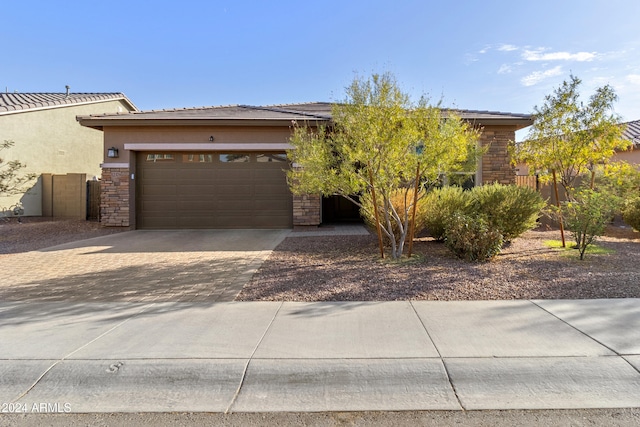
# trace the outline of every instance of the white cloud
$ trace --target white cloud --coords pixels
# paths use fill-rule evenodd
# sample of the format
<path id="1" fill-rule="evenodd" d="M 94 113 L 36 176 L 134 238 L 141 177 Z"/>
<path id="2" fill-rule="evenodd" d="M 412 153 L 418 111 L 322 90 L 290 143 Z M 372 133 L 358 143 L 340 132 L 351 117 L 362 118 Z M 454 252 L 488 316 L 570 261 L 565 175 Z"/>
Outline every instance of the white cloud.
<path id="1" fill-rule="evenodd" d="M 512 72 L 512 68 L 511 66 L 506 64 L 502 64 L 499 69 L 498 72 L 498 74 L 507 74 Z"/>
<path id="2" fill-rule="evenodd" d="M 503 44 L 497 49 L 500 51 L 511 51 L 518 50 L 518 47 L 508 44 Z"/>
<path id="3" fill-rule="evenodd" d="M 566 60 L 571 60 L 580 62 L 591 61 L 596 57 L 596 54 L 592 52 L 580 52 L 576 53 L 562 52 L 550 52 L 544 53 L 542 49 L 536 50 L 525 50 L 523 54 L 523 59 L 530 61 L 543 61 Z"/>
<path id="4" fill-rule="evenodd" d="M 640 74 L 630 74 L 626 76 L 626 80 L 631 83 L 634 84 L 640 85 Z"/>
<path id="5" fill-rule="evenodd" d="M 549 77 L 556 76 L 562 74 L 562 66 L 557 66 L 551 69 L 543 71 L 536 71 L 521 79 L 521 83 L 525 86 L 532 86 Z"/>

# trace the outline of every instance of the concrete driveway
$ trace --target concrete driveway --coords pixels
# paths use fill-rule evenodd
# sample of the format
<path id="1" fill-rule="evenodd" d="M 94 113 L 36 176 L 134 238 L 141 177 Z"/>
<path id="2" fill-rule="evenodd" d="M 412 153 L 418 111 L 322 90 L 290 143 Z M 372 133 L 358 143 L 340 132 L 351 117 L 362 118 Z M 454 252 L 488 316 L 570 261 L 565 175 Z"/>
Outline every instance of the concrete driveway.
<path id="1" fill-rule="evenodd" d="M 75 242 L 32 252 L 0 256 L 0 301 L 126 302 L 203 302 L 232 301 L 277 245 L 289 234 L 291 230 L 194 230 L 160 231 L 138 230 Z"/>

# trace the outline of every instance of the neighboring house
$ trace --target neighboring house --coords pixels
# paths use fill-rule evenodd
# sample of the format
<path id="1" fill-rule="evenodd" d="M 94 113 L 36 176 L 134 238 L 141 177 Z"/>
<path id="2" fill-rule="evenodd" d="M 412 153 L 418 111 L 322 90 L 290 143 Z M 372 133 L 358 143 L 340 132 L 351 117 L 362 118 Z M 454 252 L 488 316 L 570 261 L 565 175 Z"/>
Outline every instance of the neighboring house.
<path id="1" fill-rule="evenodd" d="M 617 151 L 611 158 L 612 161 L 625 161 L 631 164 L 634 164 L 640 167 L 640 120 L 623 123 L 625 127 L 623 134 L 623 138 L 629 141 L 633 144 L 630 149 L 623 151 Z"/>
<path id="2" fill-rule="evenodd" d="M 16 142 L 13 147 L 1 151 L 0 155 L 6 161 L 17 160 L 28 166 L 20 173 L 34 173 L 38 175 L 38 179 L 32 183 L 28 192 L 24 194 L 0 197 L 0 211 L 19 202 L 24 206 L 24 214 L 28 216 L 43 216 L 42 198 L 43 189 L 42 174 L 86 174 L 87 179 L 100 176 L 101 172 L 100 164 L 104 158 L 102 133 L 78 125 L 76 116 L 93 114 L 114 113 L 127 113 L 138 109 L 123 93 L 69 93 L 65 93 L 0 93 L 0 141 L 9 140 Z"/>
<path id="3" fill-rule="evenodd" d="M 302 104 L 260 107 L 243 105 L 86 116 L 77 118 L 83 126 L 102 130 L 104 134 L 104 152 L 110 151 L 114 157 L 105 157 L 102 167 L 102 194 L 101 217 L 105 226 L 132 226 L 136 228 L 290 228 L 296 226 L 316 226 L 328 218 L 335 218 L 329 204 L 323 213 L 321 199 L 318 195 L 292 196 L 287 184 L 285 171 L 289 166 L 285 153 L 291 147 L 289 143 L 292 121 L 311 124 L 331 122 L 331 103 L 306 103 Z M 533 124 L 531 115 L 481 111 L 457 110 L 462 118 L 482 128 L 481 144 L 489 148 L 479 163 L 476 178 L 477 183 L 497 182 L 514 183 L 515 173 L 510 163 L 507 147 L 510 140 L 515 140 L 515 131 Z"/>
<path id="4" fill-rule="evenodd" d="M 624 130 L 622 134 L 622 138 L 630 142 L 632 145 L 629 149 L 622 151 L 619 150 L 614 153 L 610 160 L 613 161 L 623 161 L 640 166 L 640 120 L 622 123 L 619 125 L 624 127 Z M 527 164 L 523 163 L 518 163 L 515 168 L 518 176 L 524 176 L 529 175 L 529 168 Z"/>

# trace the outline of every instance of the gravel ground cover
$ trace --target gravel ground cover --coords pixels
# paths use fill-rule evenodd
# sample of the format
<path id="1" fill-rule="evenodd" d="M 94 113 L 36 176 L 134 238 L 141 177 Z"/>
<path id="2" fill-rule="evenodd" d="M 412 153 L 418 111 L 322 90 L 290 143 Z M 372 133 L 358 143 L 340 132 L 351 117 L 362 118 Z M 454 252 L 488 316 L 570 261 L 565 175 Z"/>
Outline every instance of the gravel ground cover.
<path id="1" fill-rule="evenodd" d="M 458 259 L 441 244 L 427 237 L 418 239 L 414 245 L 415 260 L 399 262 L 379 259 L 376 236 L 289 237 L 280 244 L 236 299 L 243 301 L 357 301 L 534 299 L 640 298 L 640 233 L 622 227 L 610 227 L 597 244 L 611 251 L 607 254 L 588 254 L 583 262 L 578 259 L 577 253 L 551 249 L 544 244 L 544 240 L 557 240 L 561 237 L 557 230 L 537 230 L 528 232 L 516 239 L 489 263 L 469 263 Z M 75 220 L 55 220 L 44 218 L 23 218 L 22 222 L 0 220 L 0 256 L 41 249 L 65 243 L 125 231 L 129 228 L 104 228 L 98 222 Z"/>
<path id="2" fill-rule="evenodd" d="M 32 251 L 61 244 L 124 231 L 128 231 L 128 228 L 116 227 L 102 227 L 100 223 L 96 221 L 70 220 L 36 217 L 25 217 L 18 223 L 17 218 L 5 219 L 0 219 L 0 255 Z"/>
<path id="3" fill-rule="evenodd" d="M 607 254 L 587 254 L 585 260 L 579 261 L 577 250 L 560 251 L 549 248 L 543 241 L 561 239 L 557 230 L 541 230 L 529 231 L 509 245 L 492 262 L 470 263 L 456 258 L 444 245 L 429 238 L 420 238 L 414 245 L 415 260 L 399 262 L 379 260 L 376 236 L 289 237 L 280 244 L 236 299 L 244 301 L 378 301 L 401 300 L 480 300 L 513 299 L 575 299 L 640 297 L 640 234 L 628 228 L 610 227 L 606 236 L 597 241 L 599 245 L 611 251 Z"/>

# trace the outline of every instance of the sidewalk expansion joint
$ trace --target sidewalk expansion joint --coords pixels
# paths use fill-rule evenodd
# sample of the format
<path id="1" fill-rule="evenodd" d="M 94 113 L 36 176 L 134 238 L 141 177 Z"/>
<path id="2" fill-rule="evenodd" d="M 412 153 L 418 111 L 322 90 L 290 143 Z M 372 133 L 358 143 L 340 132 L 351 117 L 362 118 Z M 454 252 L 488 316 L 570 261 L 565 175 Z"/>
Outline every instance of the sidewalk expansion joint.
<path id="1" fill-rule="evenodd" d="M 258 349 L 275 320 L 284 303 L 285 302 L 281 302 L 269 323 L 265 329 L 262 335 L 258 341 L 247 361 L 244 367 L 238 387 L 235 392 L 229 404 L 225 410 L 223 414 L 229 414 L 239 395 L 244 383 L 250 363 Z"/>
<path id="2" fill-rule="evenodd" d="M 447 380 L 451 388 L 462 411 L 467 411 L 463 404 L 454 383 L 453 382 L 450 374 L 444 359 L 441 354 L 422 319 L 417 312 L 414 305 L 412 301 L 408 301 L 414 313 L 417 317 L 424 330 L 435 349 L 446 374 Z"/>
<path id="3" fill-rule="evenodd" d="M 57 360 L 44 371 L 34 382 L 28 389 L 23 392 L 11 402 L 14 403 L 26 396 L 30 391 L 34 389 L 41 380 L 56 366 L 69 358 L 74 354 L 95 342 L 131 320 L 141 314 L 148 309 L 152 307 L 156 303 L 152 303 L 146 305 L 136 313 L 120 322 L 98 336 L 69 353 L 58 360 Z"/>
<path id="4" fill-rule="evenodd" d="M 561 318 L 556 315 L 535 302 L 531 300 L 527 300 L 532 304 L 536 306 L 545 312 L 549 314 L 568 326 L 575 330 L 586 337 L 597 343 L 610 351 L 616 355 L 622 357 L 622 355 L 618 352 L 612 348 L 600 341 L 591 336 L 575 326 Z"/>

